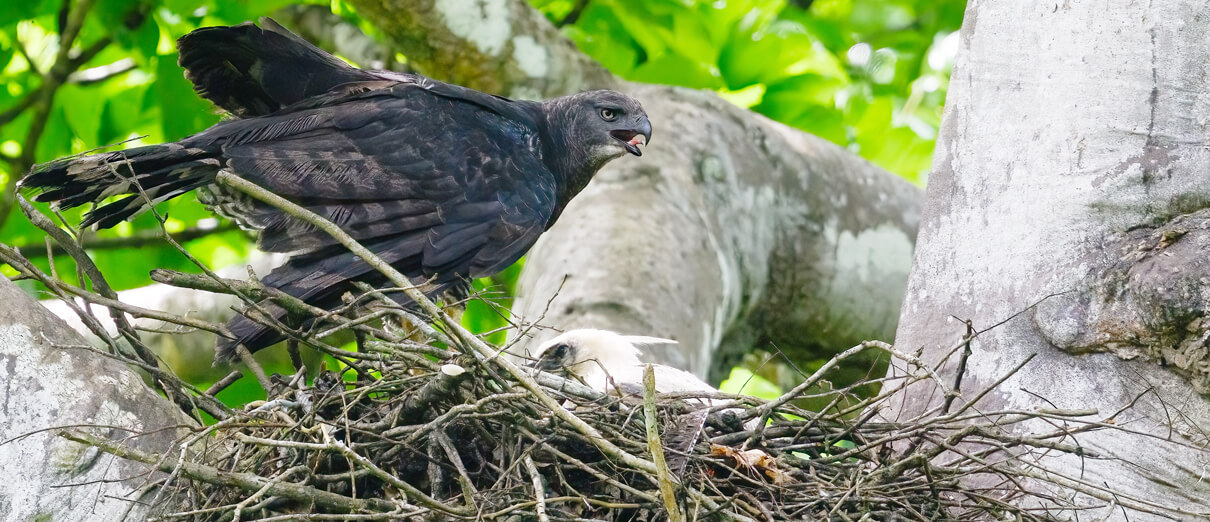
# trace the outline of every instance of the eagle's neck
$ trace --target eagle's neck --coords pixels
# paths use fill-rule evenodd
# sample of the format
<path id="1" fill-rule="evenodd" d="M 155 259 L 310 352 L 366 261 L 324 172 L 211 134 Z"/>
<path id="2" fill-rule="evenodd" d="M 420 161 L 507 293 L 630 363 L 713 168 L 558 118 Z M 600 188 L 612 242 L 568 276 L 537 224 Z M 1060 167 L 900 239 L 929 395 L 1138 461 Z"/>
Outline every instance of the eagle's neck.
<path id="1" fill-rule="evenodd" d="M 591 142 L 567 130 L 587 127 L 574 120 L 584 111 L 573 111 L 571 96 L 549 100 L 543 104 L 544 115 L 542 119 L 543 125 L 540 134 L 540 151 L 544 161 L 558 177 L 558 211 L 585 187 L 599 169 L 611 160 L 621 155 L 615 150 L 604 151 L 595 149 Z"/>

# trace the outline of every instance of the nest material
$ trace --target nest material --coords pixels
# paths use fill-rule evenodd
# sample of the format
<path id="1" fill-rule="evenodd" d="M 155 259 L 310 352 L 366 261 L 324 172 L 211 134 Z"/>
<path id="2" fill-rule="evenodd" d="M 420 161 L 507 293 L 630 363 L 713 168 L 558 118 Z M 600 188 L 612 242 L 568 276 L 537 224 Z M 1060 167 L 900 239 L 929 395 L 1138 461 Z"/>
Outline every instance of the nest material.
<path id="1" fill-rule="evenodd" d="M 1008 504 L 1024 493 L 1012 485 L 1011 465 L 999 470 L 982 451 L 942 464 L 930 462 L 937 448 L 976 443 L 1003 447 L 1013 441 L 990 426 L 972 430 L 959 414 L 944 422 L 903 425 L 871 421 L 875 398 L 822 414 L 794 408 L 790 395 L 772 403 L 746 397 L 708 410 L 690 397 L 605 397 L 573 382 L 538 372 L 541 389 L 623 452 L 655 463 L 655 472 L 625 462 L 556 414 L 496 360 L 413 343 L 372 342 L 363 357 L 378 360 L 359 371 L 322 371 L 308 386 L 299 372 L 288 383 L 278 378 L 271 399 L 223 420 L 199 435 L 187 460 L 197 467 L 161 466 L 173 475 L 159 483 L 157 505 L 174 506 L 157 516 L 173 520 L 433 520 L 478 518 L 504 520 L 963 520 L 983 518 L 1046 519 L 1045 515 Z M 976 474 L 1001 477 L 986 489 L 973 490 L 960 479 Z M 744 429 L 744 421 L 765 415 L 769 420 L 760 431 Z M 644 406 L 652 407 L 655 430 L 649 431 Z M 653 460 L 652 443 L 657 440 L 665 458 Z M 255 477 L 260 480 L 240 482 L 231 477 Z M 844 390 L 834 392 L 840 405 Z"/>

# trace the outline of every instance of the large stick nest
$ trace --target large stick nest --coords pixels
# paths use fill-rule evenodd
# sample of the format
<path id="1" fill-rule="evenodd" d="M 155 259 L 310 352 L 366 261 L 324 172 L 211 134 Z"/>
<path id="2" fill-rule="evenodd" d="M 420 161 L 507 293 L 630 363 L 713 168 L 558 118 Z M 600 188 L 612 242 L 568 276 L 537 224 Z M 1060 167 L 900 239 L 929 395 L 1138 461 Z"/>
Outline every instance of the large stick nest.
<path id="1" fill-rule="evenodd" d="M 275 378 L 270 401 L 255 404 L 192 436 L 184 467 L 174 455 L 134 455 L 81 433 L 68 436 L 156 464 L 173 476 L 159 479 L 156 497 L 164 519 L 231 520 L 318 520 L 322 519 L 411 520 L 475 518 L 515 520 L 631 520 L 694 519 L 795 520 L 968 520 L 982 518 L 1046 519 L 1044 512 L 1032 512 L 1006 503 L 1026 493 L 1013 484 L 1020 476 L 1010 457 L 1030 445 L 992 426 L 971 427 L 972 412 L 960 411 L 931 421 L 902 424 L 875 421 L 872 413 L 883 398 L 861 401 L 834 391 L 835 397 L 857 403 L 822 414 L 748 398 L 707 410 L 690 397 L 649 397 L 664 459 L 646 471 L 631 465 L 555 414 L 494 359 L 484 360 L 457 348 L 443 349 L 416 343 L 374 341 L 358 357 L 362 371 L 323 371 L 308 385 L 301 372 L 290 378 Z M 558 376 L 536 373 L 541 389 L 619 449 L 648 462 L 653 462 L 643 397 L 604 396 Z M 965 457 L 932 463 L 943 448 L 977 447 Z M 744 429 L 744 420 L 770 415 L 762 430 Z M 962 479 L 985 474 L 978 490 Z"/>

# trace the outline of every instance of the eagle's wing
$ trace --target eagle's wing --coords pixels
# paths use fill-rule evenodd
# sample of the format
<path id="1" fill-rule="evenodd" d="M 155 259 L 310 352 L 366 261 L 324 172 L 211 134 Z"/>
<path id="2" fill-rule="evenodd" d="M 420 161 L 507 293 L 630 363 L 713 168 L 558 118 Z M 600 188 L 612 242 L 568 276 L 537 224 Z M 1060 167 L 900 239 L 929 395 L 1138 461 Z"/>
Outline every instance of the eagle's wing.
<path id="1" fill-rule="evenodd" d="M 325 93 L 342 84 L 395 78 L 393 74 L 357 69 L 290 32 L 269 18 L 261 18 L 261 28 L 249 22 L 233 26 L 205 27 L 186 34 L 178 40 L 179 64 L 200 95 L 233 114 L 242 117 L 264 116 L 303 100 Z"/>
<path id="2" fill-rule="evenodd" d="M 499 221 L 500 241 L 512 240 L 516 234 L 547 223 L 555 203 L 555 177 L 539 158 L 536 131 L 524 112 L 509 106 L 514 115 L 487 108 L 478 100 L 448 97 L 420 85 L 396 84 L 390 88 L 361 93 L 342 101 L 264 118 L 228 121 L 185 141 L 185 146 L 220 147 L 226 168 L 335 222 L 358 239 L 373 242 L 419 230 L 433 230 L 429 250 L 434 268 L 448 263 L 432 249 L 449 250 L 468 227 Z M 270 252 L 307 253 L 337 244 L 324 233 L 263 204 L 237 201 L 212 203 L 252 228 L 262 229 L 259 247 Z M 497 260 L 483 257 L 480 262 L 494 267 Z M 499 100 L 479 94 L 494 104 Z"/>

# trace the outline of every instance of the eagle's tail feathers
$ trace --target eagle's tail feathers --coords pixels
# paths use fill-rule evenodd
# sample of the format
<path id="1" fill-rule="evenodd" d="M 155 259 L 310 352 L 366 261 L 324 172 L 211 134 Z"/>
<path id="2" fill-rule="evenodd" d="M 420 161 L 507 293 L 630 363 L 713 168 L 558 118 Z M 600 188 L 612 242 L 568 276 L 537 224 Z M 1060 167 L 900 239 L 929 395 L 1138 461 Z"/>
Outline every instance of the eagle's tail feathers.
<path id="1" fill-rule="evenodd" d="M 126 195 L 115 202 L 103 205 L 85 214 L 81 227 L 96 225 L 100 228 L 107 228 L 131 217 L 148 208 L 147 199 L 153 204 L 168 200 L 203 185 L 211 183 L 221 166 L 220 160 L 210 151 L 172 143 L 141 147 L 120 151 L 63 159 L 35 166 L 20 183 L 21 187 L 40 191 L 34 201 L 51 202 L 56 209 L 68 209 L 90 203 L 99 203 L 111 197 Z"/>

